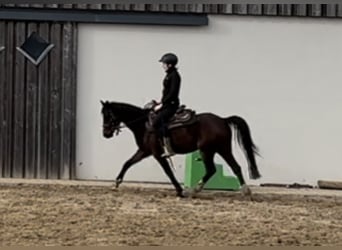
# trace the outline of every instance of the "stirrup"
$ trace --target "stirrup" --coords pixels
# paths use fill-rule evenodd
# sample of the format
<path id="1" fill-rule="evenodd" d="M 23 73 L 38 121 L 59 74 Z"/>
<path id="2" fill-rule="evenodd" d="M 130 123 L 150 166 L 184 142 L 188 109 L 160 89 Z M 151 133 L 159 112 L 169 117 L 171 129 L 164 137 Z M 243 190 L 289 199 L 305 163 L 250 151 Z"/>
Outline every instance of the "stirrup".
<path id="1" fill-rule="evenodd" d="M 164 152 L 161 156 L 164 158 L 168 158 L 173 156 L 176 154 L 174 152 L 169 150 L 165 147 L 164 148 Z"/>
<path id="2" fill-rule="evenodd" d="M 170 157 L 174 155 L 175 155 L 175 154 L 170 144 L 170 140 L 169 138 L 165 138 L 164 136 L 163 141 L 164 146 L 163 144 L 164 154 L 163 152 L 162 157 Z"/>

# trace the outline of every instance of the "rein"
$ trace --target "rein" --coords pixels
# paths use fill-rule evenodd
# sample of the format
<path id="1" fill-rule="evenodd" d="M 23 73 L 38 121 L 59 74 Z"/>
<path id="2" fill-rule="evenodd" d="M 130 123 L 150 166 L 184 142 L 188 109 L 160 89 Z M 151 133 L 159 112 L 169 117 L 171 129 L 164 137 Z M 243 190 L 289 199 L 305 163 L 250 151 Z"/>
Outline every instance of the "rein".
<path id="1" fill-rule="evenodd" d="M 142 120 L 146 118 L 147 115 L 143 115 L 145 116 L 142 116 L 132 121 L 128 122 L 127 122 L 123 125 L 121 125 L 115 128 L 116 132 L 117 130 L 116 135 L 118 135 L 121 131 L 121 129 L 126 128 L 130 125 Z"/>

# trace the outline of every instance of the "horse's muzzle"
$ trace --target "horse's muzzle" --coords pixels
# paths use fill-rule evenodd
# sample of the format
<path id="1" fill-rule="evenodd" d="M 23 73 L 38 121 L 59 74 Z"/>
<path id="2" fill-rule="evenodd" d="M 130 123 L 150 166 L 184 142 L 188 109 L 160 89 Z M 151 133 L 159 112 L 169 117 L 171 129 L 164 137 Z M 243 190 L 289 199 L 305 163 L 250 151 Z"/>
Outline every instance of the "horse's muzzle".
<path id="1" fill-rule="evenodd" d="M 113 137 L 114 131 L 109 130 L 105 129 L 103 131 L 103 135 L 105 138 L 109 138 Z"/>

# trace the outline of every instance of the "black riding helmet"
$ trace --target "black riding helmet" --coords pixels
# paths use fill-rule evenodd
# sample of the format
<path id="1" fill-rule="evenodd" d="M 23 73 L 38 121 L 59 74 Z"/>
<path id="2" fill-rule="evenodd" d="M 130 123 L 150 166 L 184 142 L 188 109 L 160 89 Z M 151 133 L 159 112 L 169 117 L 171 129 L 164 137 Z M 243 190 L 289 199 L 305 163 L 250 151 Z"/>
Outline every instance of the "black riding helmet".
<path id="1" fill-rule="evenodd" d="M 164 54 L 160 60 L 158 61 L 166 64 L 172 64 L 170 65 L 174 66 L 178 63 L 178 59 L 176 55 L 172 53 L 166 53 L 168 54 Z"/>

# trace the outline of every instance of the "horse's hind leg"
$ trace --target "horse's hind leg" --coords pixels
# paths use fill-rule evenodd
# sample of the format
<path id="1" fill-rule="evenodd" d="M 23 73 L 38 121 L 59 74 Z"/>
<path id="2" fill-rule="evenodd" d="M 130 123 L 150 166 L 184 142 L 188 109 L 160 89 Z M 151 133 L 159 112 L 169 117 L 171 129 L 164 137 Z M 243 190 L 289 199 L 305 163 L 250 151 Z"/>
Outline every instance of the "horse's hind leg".
<path id="1" fill-rule="evenodd" d="M 196 193 L 202 191 L 202 190 L 204 186 L 210 178 L 214 175 L 216 171 L 216 167 L 214 163 L 214 155 L 215 153 L 213 152 L 201 150 L 201 153 L 202 159 L 205 165 L 206 173 L 203 177 L 199 182 L 194 190 Z"/>
<path id="2" fill-rule="evenodd" d="M 222 149 L 218 151 L 219 154 L 227 163 L 231 168 L 238 179 L 242 188 L 241 190 L 243 195 L 249 195 L 251 194 L 251 190 L 250 189 L 246 184 L 242 173 L 241 168 L 237 161 L 235 159 L 232 153 L 231 148 L 232 147 L 226 146 Z"/>

